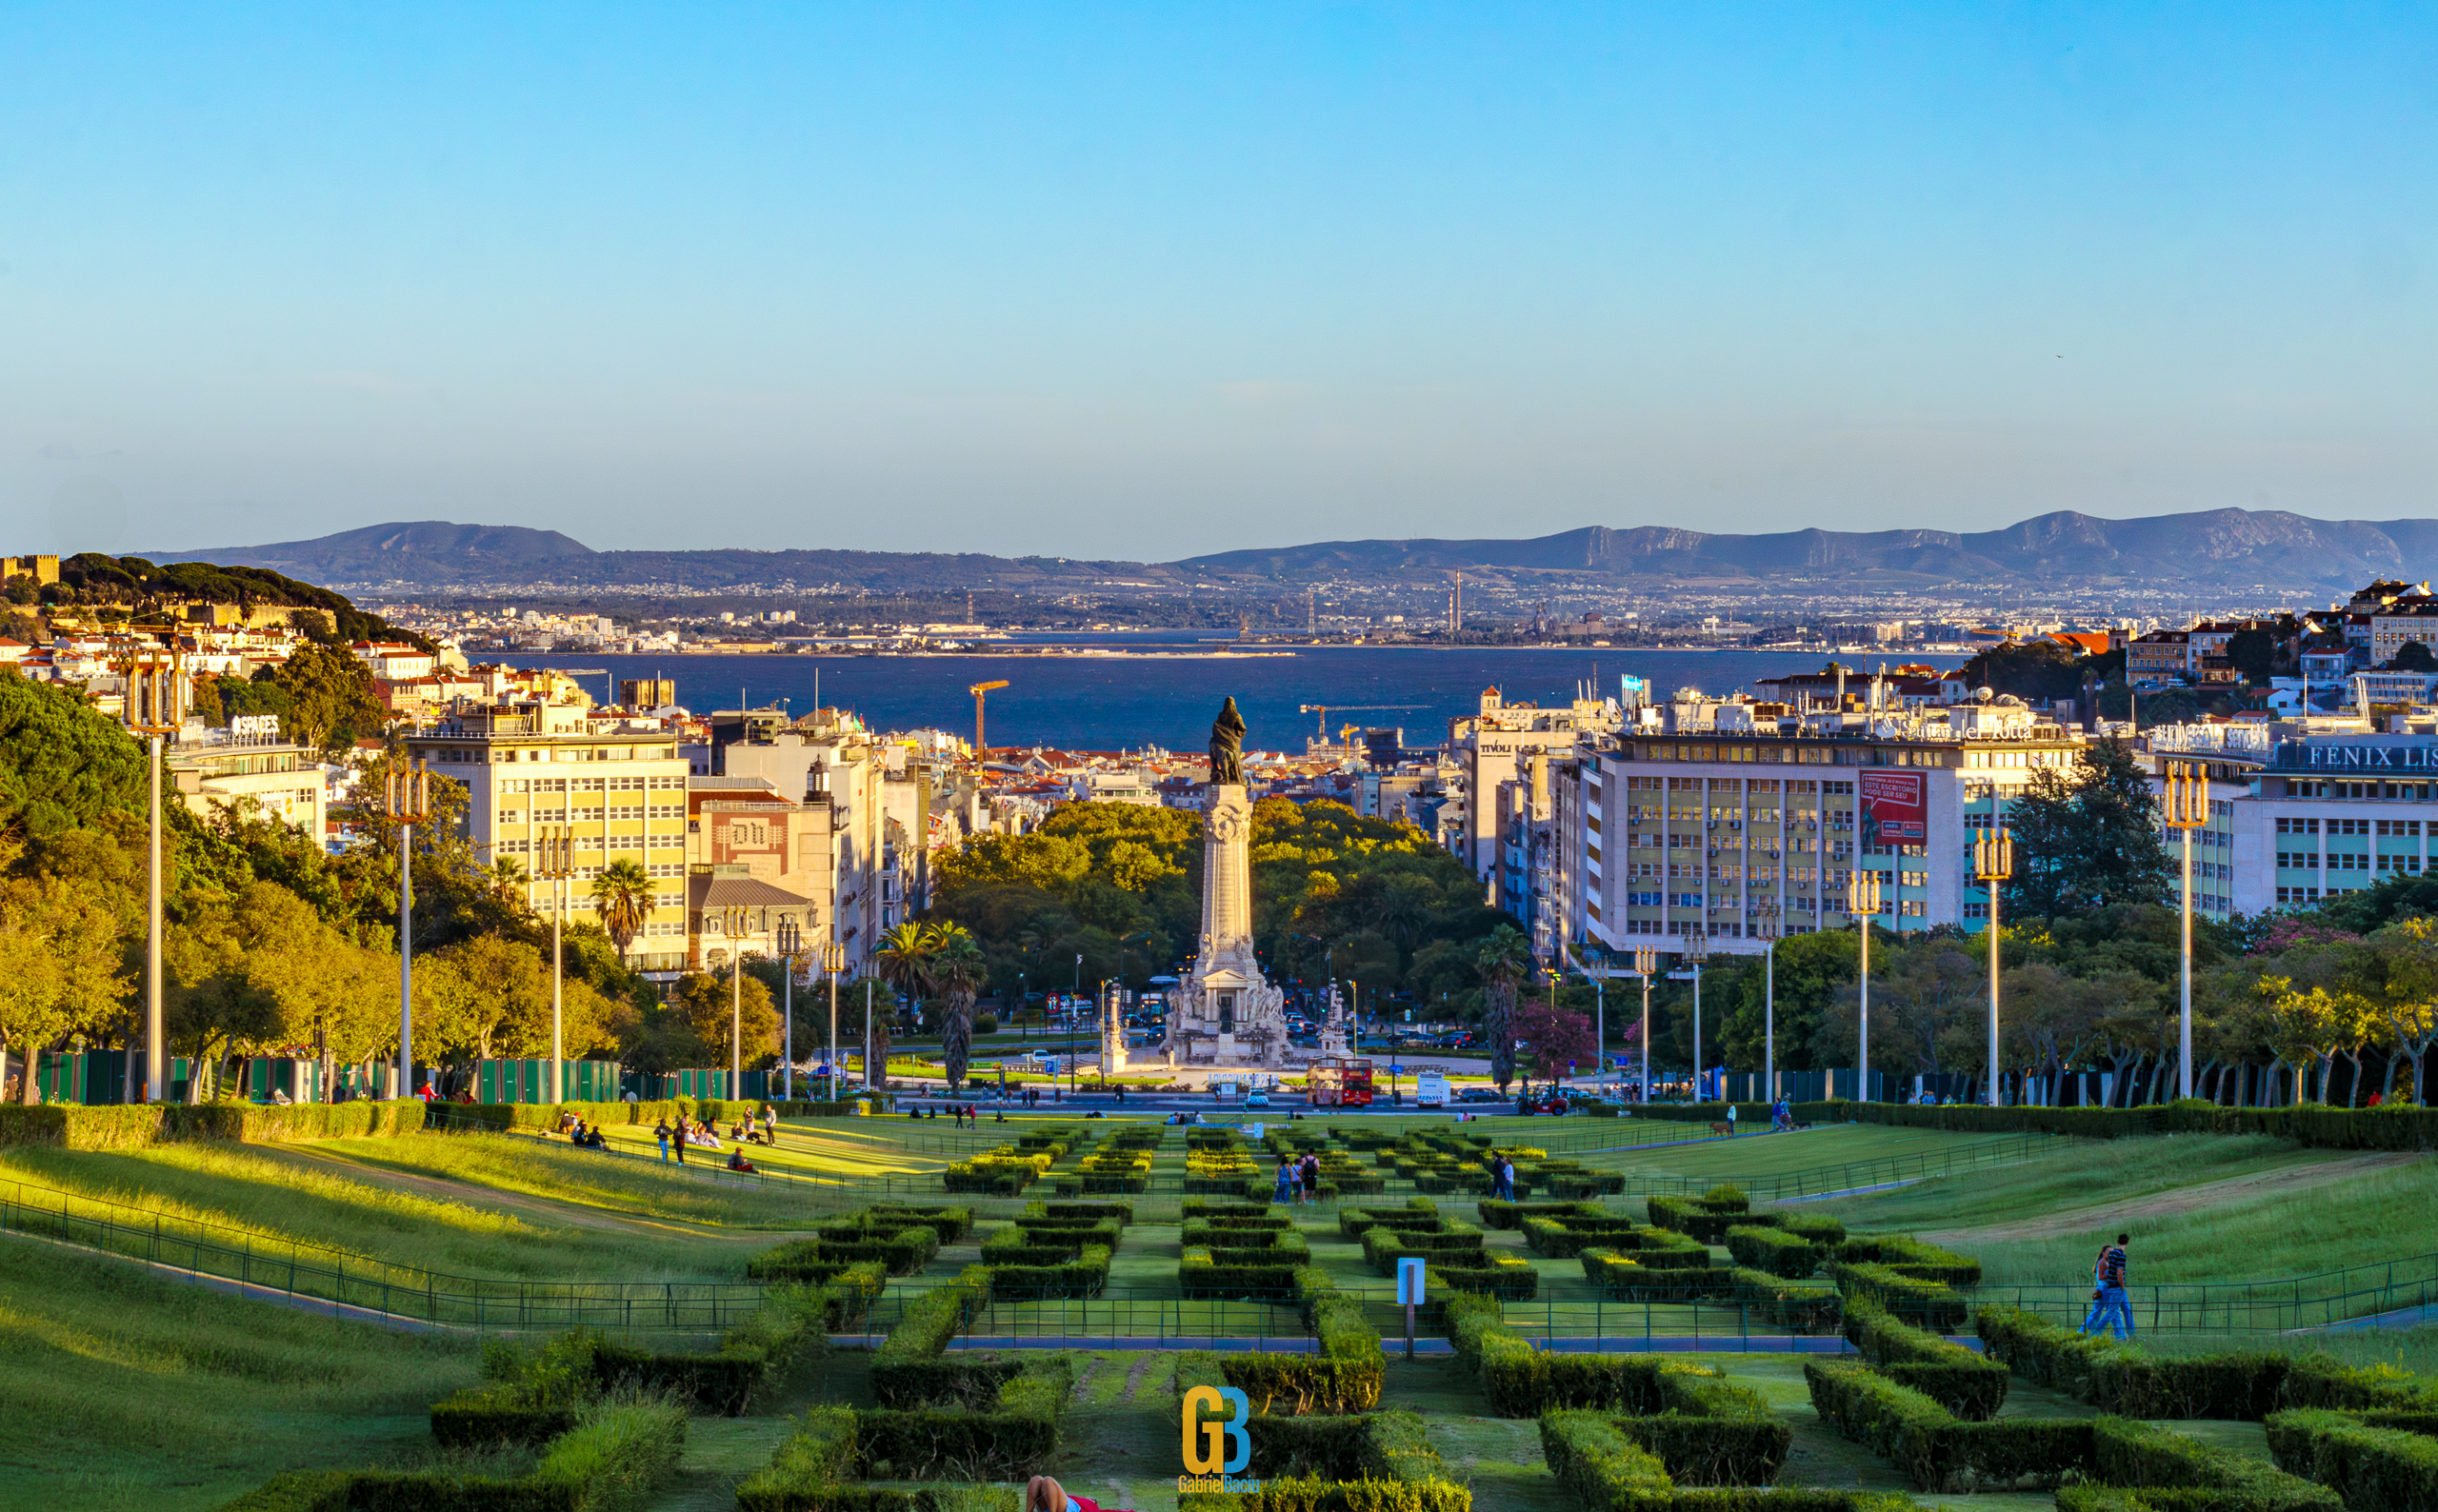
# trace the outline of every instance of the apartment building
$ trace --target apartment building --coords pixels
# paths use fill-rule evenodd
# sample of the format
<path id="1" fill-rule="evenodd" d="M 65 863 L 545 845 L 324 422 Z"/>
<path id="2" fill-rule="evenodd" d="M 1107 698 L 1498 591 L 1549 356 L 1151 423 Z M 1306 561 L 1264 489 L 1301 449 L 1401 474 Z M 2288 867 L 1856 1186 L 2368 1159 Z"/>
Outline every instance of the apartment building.
<path id="1" fill-rule="evenodd" d="M 804 817 L 791 832 L 803 885 L 789 887 L 810 901 L 808 945 L 815 947 L 834 941 L 846 947 L 849 973 L 863 970 L 883 933 L 907 917 L 899 868 L 905 829 L 889 821 L 888 786 L 889 779 L 886 743 L 857 726 L 809 717 L 761 741 L 740 739 L 723 747 L 720 758 L 726 778 L 756 781 L 781 799 L 802 805 Z"/>
<path id="2" fill-rule="evenodd" d="M 2313 905 L 2330 896 L 2365 889 L 2394 874 L 2419 875 L 2438 860 L 2438 735 L 2347 733 L 2280 739 L 2257 770 L 2253 794 L 2237 806 L 2233 898 L 2236 910 L 2249 913 Z"/>
<path id="3" fill-rule="evenodd" d="M 1498 905 L 1503 880 L 1501 821 L 1496 799 L 1500 785 L 1516 777 L 1520 763 L 1538 753 L 1571 754 L 1579 744 L 1618 727 L 1616 707 L 1599 700 L 1576 699 L 1564 708 L 1508 704 L 1494 686 L 1481 693 L 1477 714 L 1450 720 L 1449 754 L 1456 772 L 1437 815 L 1439 841 L 1461 859 L 1491 891 L 1491 905 Z"/>
<path id="4" fill-rule="evenodd" d="M 189 726 L 164 752 L 164 765 L 177 792 L 198 817 L 210 818 L 216 811 L 250 812 L 295 826 L 320 845 L 326 833 L 328 777 L 314 751 L 281 740 L 277 716 L 240 716 L 228 730 Z"/>
<path id="5" fill-rule="evenodd" d="M 674 735 L 661 726 L 613 726 L 587 721 L 584 709 L 569 705 L 524 701 L 462 708 L 405 739 L 409 755 L 468 787 L 467 836 L 485 864 L 506 856 L 531 865 L 537 842 L 563 826 L 571 832 L 573 869 L 567 889 L 570 915 L 590 913 L 589 885 L 613 861 L 633 860 L 655 883 L 655 902 L 629 953 L 631 964 L 650 973 L 675 972 L 688 963 L 687 853 L 688 768 Z M 554 885 L 535 879 L 524 885 L 535 911 L 548 914 L 554 904 Z"/>
<path id="6" fill-rule="evenodd" d="M 1817 712 L 1728 721 L 1728 728 L 1631 729 L 1612 746 L 1551 766 L 1553 780 L 1578 790 L 1551 806 L 1580 833 L 1553 844 L 1557 896 L 1580 900 L 1566 934 L 1621 950 L 1701 932 L 1729 952 L 1757 950 L 1766 925 L 1785 936 L 1848 925 L 1847 885 L 1856 871 L 1876 872 L 1881 889 L 1879 926 L 1909 934 L 1945 923 L 1979 927 L 1970 842 L 2040 770 L 2070 767 L 2082 744 L 2080 732 L 2045 721 L 2021 705 L 2004 702 L 1928 711 Z"/>

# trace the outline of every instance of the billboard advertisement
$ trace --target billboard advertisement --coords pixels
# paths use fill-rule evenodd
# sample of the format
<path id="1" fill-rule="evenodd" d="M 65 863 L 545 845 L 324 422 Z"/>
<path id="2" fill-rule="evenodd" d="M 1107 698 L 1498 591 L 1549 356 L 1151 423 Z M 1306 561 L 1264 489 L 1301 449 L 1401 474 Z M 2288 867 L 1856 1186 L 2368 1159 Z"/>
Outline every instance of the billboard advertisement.
<path id="1" fill-rule="evenodd" d="M 1861 807 L 1861 844 L 1865 846 L 1927 844 L 1927 774 L 1919 772 L 1866 770 L 1858 774 L 1858 792 Z"/>

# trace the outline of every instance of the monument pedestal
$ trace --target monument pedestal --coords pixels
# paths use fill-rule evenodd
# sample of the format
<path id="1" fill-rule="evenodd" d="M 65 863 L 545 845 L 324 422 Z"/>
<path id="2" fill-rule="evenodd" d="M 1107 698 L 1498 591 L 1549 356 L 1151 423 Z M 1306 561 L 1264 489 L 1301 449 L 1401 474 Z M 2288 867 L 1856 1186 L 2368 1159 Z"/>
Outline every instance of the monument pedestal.
<path id="1" fill-rule="evenodd" d="M 1279 1066 L 1289 1044 L 1282 991 L 1267 982 L 1260 969 L 1251 936 L 1249 850 L 1252 806 L 1241 783 L 1212 784 L 1206 789 L 1204 900 L 1199 951 L 1169 1015 L 1168 1049 L 1184 1061 L 1226 1066 Z"/>

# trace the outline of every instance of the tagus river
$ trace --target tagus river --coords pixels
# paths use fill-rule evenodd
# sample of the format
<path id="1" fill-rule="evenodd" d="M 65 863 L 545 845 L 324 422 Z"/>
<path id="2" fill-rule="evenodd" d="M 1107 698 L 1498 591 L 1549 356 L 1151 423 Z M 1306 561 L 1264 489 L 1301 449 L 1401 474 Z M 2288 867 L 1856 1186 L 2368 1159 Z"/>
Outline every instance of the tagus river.
<path id="1" fill-rule="evenodd" d="M 1563 704 L 1585 682 L 1614 697 L 1622 675 L 1645 677 L 1662 697 L 1686 685 L 1724 695 L 1765 676 L 1821 667 L 1828 658 L 1822 652 L 1311 647 L 1235 651 L 1166 633 L 1056 640 L 1080 654 L 1041 654 L 1043 647 L 916 656 L 509 654 L 509 665 L 589 670 L 581 680 L 596 698 L 613 698 L 617 678 L 674 678 L 680 703 L 695 712 L 781 703 L 799 715 L 819 705 L 848 707 L 878 731 L 939 726 L 971 737 L 974 683 L 1006 680 L 1009 686 L 989 693 L 987 738 L 992 746 L 1198 750 L 1222 698 L 1233 695 L 1248 723 L 1247 750 L 1297 751 L 1321 724 L 1299 706 L 1329 705 L 1330 731 L 1348 724 L 1404 727 L 1412 746 L 1442 743 L 1449 718 L 1476 710 L 1482 689 L 1495 686 L 1509 703 Z M 1924 655 L 1902 659 L 1948 668 L 1966 658 Z M 1863 669 L 1900 659 L 1848 655 L 1839 659 Z"/>

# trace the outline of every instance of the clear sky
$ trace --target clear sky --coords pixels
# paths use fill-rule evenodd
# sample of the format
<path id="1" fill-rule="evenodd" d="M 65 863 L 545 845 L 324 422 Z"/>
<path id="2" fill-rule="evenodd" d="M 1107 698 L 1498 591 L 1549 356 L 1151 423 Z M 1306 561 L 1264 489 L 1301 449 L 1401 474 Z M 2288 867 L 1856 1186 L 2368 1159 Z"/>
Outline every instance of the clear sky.
<path id="1" fill-rule="evenodd" d="M 2053 507 L 2121 516 L 2234 505 L 2368 519 L 2437 514 L 2438 13 L 2425 6 L 1242 4 L 125 6 L 77 1 L 0 6 L 0 523 L 8 549 L 175 549 L 297 538 L 388 520 L 434 518 L 558 527 L 596 547 L 834 546 L 1151 558 L 1345 536 L 1540 534 L 1582 525 L 1986 528 Z"/>

